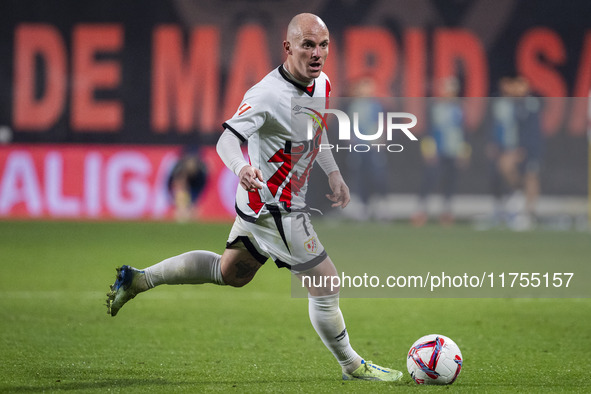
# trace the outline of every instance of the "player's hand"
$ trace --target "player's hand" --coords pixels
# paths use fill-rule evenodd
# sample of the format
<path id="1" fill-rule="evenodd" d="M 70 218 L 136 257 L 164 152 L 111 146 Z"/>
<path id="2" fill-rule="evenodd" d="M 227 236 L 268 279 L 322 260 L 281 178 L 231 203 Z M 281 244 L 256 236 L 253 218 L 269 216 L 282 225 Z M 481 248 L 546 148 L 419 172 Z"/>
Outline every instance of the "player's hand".
<path id="1" fill-rule="evenodd" d="M 339 171 L 333 171 L 328 175 L 329 185 L 333 193 L 331 194 L 327 194 L 326 196 L 329 200 L 333 202 L 332 207 L 338 207 L 345 208 L 350 201 L 350 194 L 349 189 L 342 177 Z"/>
<path id="2" fill-rule="evenodd" d="M 257 181 L 263 182 L 262 172 L 258 169 L 250 165 L 246 165 L 240 170 L 239 175 L 240 185 L 246 190 L 250 192 L 254 192 L 258 189 L 262 189 L 262 184 Z"/>

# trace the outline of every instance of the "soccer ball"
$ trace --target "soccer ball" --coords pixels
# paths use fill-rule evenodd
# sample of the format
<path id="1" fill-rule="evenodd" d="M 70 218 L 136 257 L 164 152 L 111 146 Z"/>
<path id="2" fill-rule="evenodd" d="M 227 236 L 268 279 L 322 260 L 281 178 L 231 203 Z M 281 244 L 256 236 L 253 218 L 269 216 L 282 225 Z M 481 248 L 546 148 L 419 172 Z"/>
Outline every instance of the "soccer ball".
<path id="1" fill-rule="evenodd" d="M 463 361 L 461 353 L 459 348 L 455 342 L 446 336 L 436 334 L 432 334 L 421 337 L 411 347 L 408 353 L 407 360 L 407 368 L 410 375 L 417 384 L 433 384 L 442 385 L 451 384 L 455 381 L 461 370 Z"/>

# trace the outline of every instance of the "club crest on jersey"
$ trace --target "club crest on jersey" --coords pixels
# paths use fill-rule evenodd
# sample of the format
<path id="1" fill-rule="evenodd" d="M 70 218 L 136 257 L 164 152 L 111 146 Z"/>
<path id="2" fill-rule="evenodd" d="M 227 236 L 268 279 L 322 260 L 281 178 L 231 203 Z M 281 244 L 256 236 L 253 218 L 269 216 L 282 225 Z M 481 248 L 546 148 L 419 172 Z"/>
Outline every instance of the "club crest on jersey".
<path id="1" fill-rule="evenodd" d="M 239 116 L 243 114 L 247 111 L 252 108 L 247 102 L 245 102 L 239 107 L 238 112 L 238 116 Z"/>
<path id="2" fill-rule="evenodd" d="M 315 254 L 318 250 L 318 243 L 315 237 L 311 237 L 309 240 L 305 241 L 304 245 L 307 252 Z"/>

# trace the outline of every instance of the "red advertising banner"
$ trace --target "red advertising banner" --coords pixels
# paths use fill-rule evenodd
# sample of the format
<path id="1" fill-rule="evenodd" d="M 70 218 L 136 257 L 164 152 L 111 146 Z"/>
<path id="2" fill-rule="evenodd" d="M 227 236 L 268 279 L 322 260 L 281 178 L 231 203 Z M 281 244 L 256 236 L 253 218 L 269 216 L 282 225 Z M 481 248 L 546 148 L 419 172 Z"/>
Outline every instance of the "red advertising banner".
<path id="1" fill-rule="evenodd" d="M 297 5 L 269 9 L 267 2 L 222 2 L 139 0 L 96 2 L 75 2 L 75 7 L 62 0 L 5 0 L 0 3 L 0 13 L 3 17 L 0 51 L 0 127 L 6 127 L 5 140 L 20 143 L 68 143 L 189 144 L 198 137 L 211 144 L 221 131 L 221 126 L 237 109 L 245 92 L 284 60 L 283 45 L 287 23 L 301 8 Z M 533 94 L 543 97 L 588 97 L 591 81 L 591 2 L 584 0 L 507 1 L 473 0 L 450 2 L 422 1 L 400 7 L 403 2 L 307 1 L 305 9 L 322 17 L 330 31 L 330 52 L 324 70 L 330 78 L 333 97 L 348 97 L 352 92 L 354 81 L 365 75 L 374 78 L 377 97 L 436 97 L 440 95 L 435 82 L 453 75 L 461 81 L 460 95 L 464 97 L 499 96 L 502 78 L 519 75 L 528 80 Z M 544 124 L 545 136 L 560 133 L 579 137 L 586 133 L 584 101 L 578 101 L 576 106 L 552 108 Z M 570 119 L 565 128 L 560 128 L 563 119 Z M 479 118 L 479 113 L 470 112 L 470 118 Z"/>
<path id="2" fill-rule="evenodd" d="M 171 220 L 173 216 L 173 200 L 167 188 L 168 177 L 182 150 L 177 146 L 79 145 L 15 145 L 0 146 L 0 218 L 88 219 L 143 220 Z M 208 170 L 208 178 L 205 188 L 196 202 L 197 207 L 196 220 L 228 220 L 234 217 L 234 197 L 237 178 L 223 164 L 216 154 L 214 147 L 206 147 L 199 153 Z"/>

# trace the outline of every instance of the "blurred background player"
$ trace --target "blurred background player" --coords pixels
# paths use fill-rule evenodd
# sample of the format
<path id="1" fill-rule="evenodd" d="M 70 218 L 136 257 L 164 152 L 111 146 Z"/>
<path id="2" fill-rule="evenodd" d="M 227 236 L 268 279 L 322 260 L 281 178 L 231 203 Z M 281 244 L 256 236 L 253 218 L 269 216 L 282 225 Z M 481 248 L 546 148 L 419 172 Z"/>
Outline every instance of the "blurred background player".
<path id="1" fill-rule="evenodd" d="M 517 119 L 519 134 L 519 144 L 522 159 L 519 164 L 520 185 L 525 196 L 525 202 L 523 207 L 512 221 L 512 228 L 516 230 L 526 230 L 534 226 L 536 221 L 536 207 L 540 192 L 540 173 L 543 145 L 541 129 L 541 120 L 542 102 L 541 98 L 532 96 L 528 80 L 524 76 L 519 76 L 514 80 L 516 101 L 515 115 Z"/>
<path id="2" fill-rule="evenodd" d="M 196 203 L 206 185 L 208 172 L 205 164 L 201 159 L 198 147 L 189 147 L 184 149 L 179 159 L 171 171 L 167 184 L 169 192 L 173 199 L 175 211 L 175 219 L 179 222 L 186 222 L 195 217 Z"/>
<path id="3" fill-rule="evenodd" d="M 429 128 L 428 135 L 421 139 L 421 152 L 424 164 L 421 184 L 419 193 L 417 210 L 410 220 L 414 226 L 423 226 L 428 220 L 428 197 L 437 187 L 441 187 L 443 201 L 439 219 L 441 224 L 450 226 L 454 221 L 452 202 L 457 186 L 460 169 L 466 166 L 470 156 L 470 148 L 465 139 L 462 102 L 459 98 L 460 87 L 458 79 L 454 77 L 447 77 L 438 81 L 437 88 L 438 97 L 430 100 L 429 117 Z"/>
<path id="4" fill-rule="evenodd" d="M 516 188 L 518 180 L 517 165 L 519 160 L 518 141 L 518 128 L 514 114 L 514 99 L 515 91 L 512 77 L 506 76 L 500 79 L 498 83 L 499 97 L 491 99 L 491 113 L 492 119 L 491 140 L 486 149 L 491 165 L 491 191 L 495 200 L 494 205 L 493 222 L 504 222 L 504 198 L 508 191 Z"/>
<path id="5" fill-rule="evenodd" d="M 495 201 L 492 225 L 505 223 L 517 230 L 524 230 L 532 227 L 535 217 L 535 210 L 540 188 L 539 176 L 542 147 L 542 141 L 540 121 L 541 99 L 531 96 L 528 82 L 523 76 L 501 78 L 499 85 L 501 96 L 492 100 L 492 126 L 491 141 L 487 148 L 487 153 L 491 161 L 491 188 Z"/>
<path id="6" fill-rule="evenodd" d="M 351 188 L 351 206 L 345 215 L 357 220 L 366 220 L 372 217 L 376 219 L 384 219 L 383 212 L 379 207 L 379 198 L 385 196 L 388 190 L 387 155 L 372 149 L 367 152 L 358 152 L 354 154 L 348 154 L 346 163 L 350 171 L 349 183 Z M 364 134 L 373 134 L 379 128 L 379 113 L 385 111 L 379 99 L 375 97 L 376 91 L 376 83 L 372 75 L 366 75 L 353 80 L 350 88 L 352 98 L 348 110 L 349 114 L 358 114 L 358 123 L 359 131 Z M 377 144 L 388 142 L 384 133 L 381 139 L 373 142 Z M 354 133 L 352 137 L 356 143 L 364 143 L 367 141 L 360 141 Z"/>

